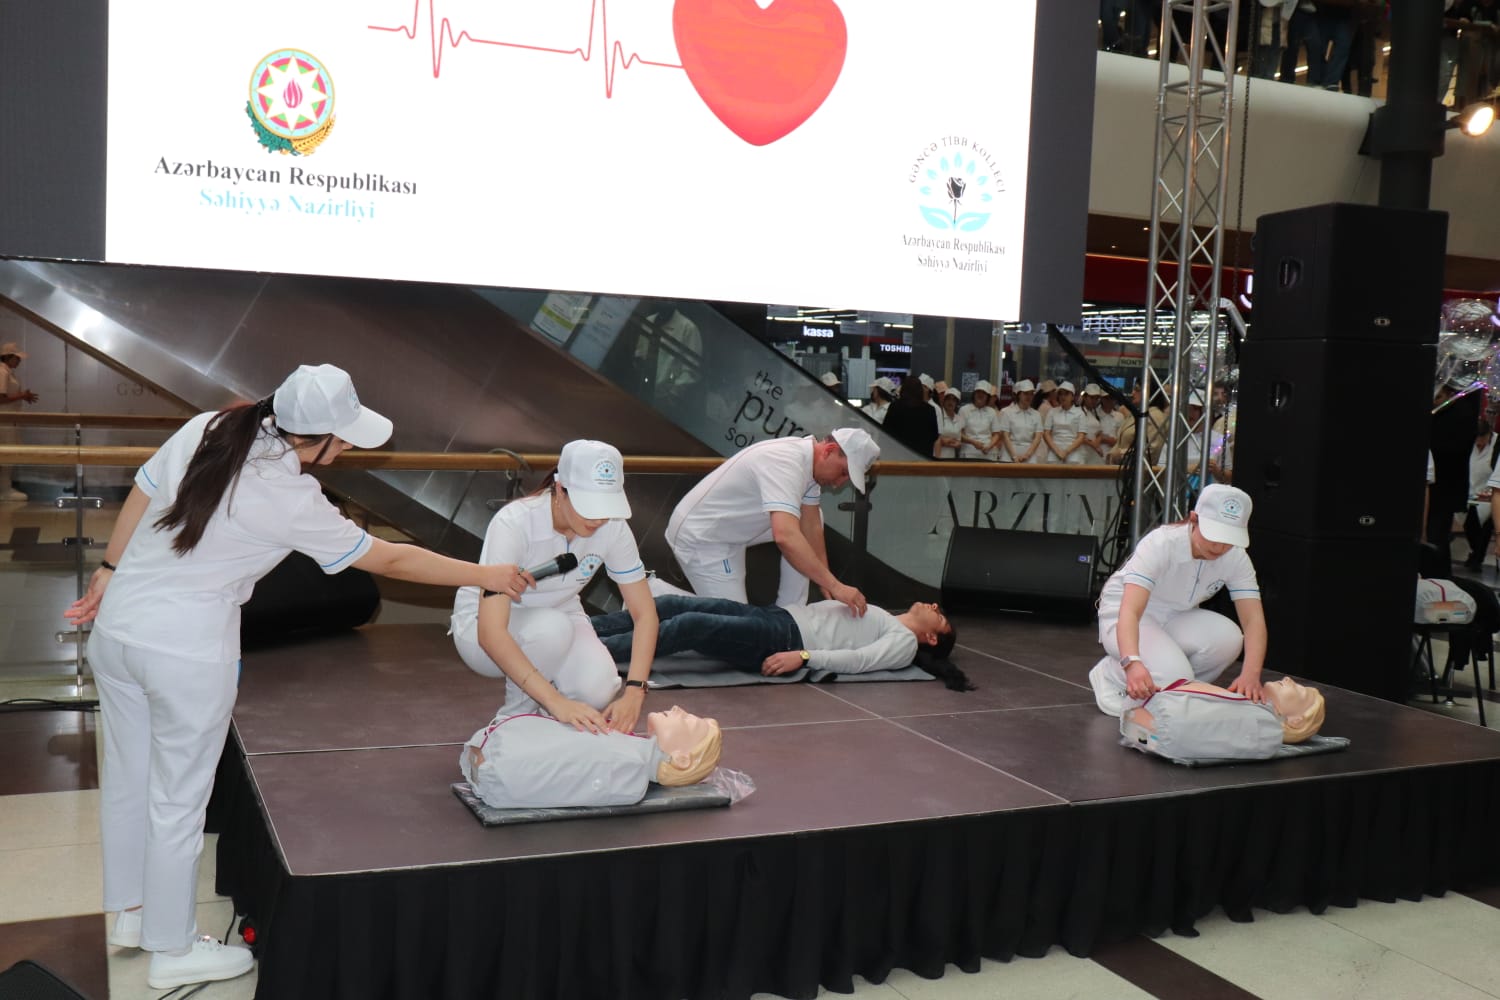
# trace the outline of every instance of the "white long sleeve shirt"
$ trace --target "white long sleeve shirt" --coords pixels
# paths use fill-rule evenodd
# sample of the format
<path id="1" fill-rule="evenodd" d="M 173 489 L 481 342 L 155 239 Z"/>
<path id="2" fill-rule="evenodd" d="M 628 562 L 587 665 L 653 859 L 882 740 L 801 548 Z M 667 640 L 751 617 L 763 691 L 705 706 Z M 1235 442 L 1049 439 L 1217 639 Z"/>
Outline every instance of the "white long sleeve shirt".
<path id="1" fill-rule="evenodd" d="M 917 636 L 893 615 L 879 607 L 869 606 L 864 617 L 857 618 L 840 602 L 828 600 L 807 605 L 785 607 L 797 624 L 805 647 L 810 654 L 809 667 L 841 673 L 860 673 L 884 669 L 899 669 L 912 665 L 918 648 Z"/>

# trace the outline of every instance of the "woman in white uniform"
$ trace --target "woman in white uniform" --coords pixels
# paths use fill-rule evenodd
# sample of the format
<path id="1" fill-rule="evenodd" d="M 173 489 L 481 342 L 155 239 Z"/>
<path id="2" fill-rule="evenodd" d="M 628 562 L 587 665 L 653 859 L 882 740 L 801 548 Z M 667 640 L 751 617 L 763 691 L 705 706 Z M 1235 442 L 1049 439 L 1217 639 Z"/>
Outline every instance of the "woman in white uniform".
<path id="1" fill-rule="evenodd" d="M 1088 383 L 1080 393 L 1079 402 L 1082 411 L 1081 430 L 1085 442 L 1079 453 L 1083 454 L 1082 464 L 1104 464 L 1105 449 L 1102 442 L 1103 425 L 1099 418 L 1099 404 L 1103 394 L 1101 389 L 1096 383 Z"/>
<path id="2" fill-rule="evenodd" d="M 998 420 L 996 412 L 990 404 L 994 394 L 994 388 L 988 381 L 980 380 L 975 386 L 970 402 L 961 408 L 958 415 L 962 425 L 962 444 L 959 450 L 959 457 L 963 459 L 994 459 L 998 438 Z"/>
<path id="3" fill-rule="evenodd" d="M 119 913 L 108 942 L 151 951 L 147 982 L 156 989 L 239 976 L 253 965 L 249 950 L 195 935 L 195 884 L 205 811 L 235 699 L 238 676 L 240 609 L 256 582 L 292 551 L 304 552 L 330 574 L 351 566 L 396 578 L 445 586 L 474 584 L 519 596 L 529 578 L 513 565 L 483 567 L 377 539 L 338 513 L 306 468 L 327 464 L 349 447 L 378 447 L 391 435 L 391 421 L 360 404 L 348 375 L 332 365 L 301 366 L 267 399 L 192 418 L 141 469 L 116 521 L 101 567 L 65 616 L 78 624 L 95 621 L 87 649 L 97 684 L 104 741 L 100 805 L 105 910 Z"/>
<path id="4" fill-rule="evenodd" d="M 1056 404 L 1043 415 L 1043 434 L 1048 450 L 1048 462 L 1055 464 L 1082 464 L 1087 459 L 1084 453 L 1085 443 L 1082 431 L 1083 411 L 1074 405 L 1075 393 L 1073 383 L 1064 380 L 1056 389 Z"/>
<path id="5" fill-rule="evenodd" d="M 1229 689 L 1259 702 L 1263 700 L 1261 677 L 1267 642 L 1266 624 L 1254 569 L 1246 552 L 1251 500 L 1243 491 L 1221 483 L 1205 487 L 1187 521 L 1159 527 L 1142 538 L 1123 566 L 1105 584 L 1099 602 L 1099 638 L 1107 654 L 1089 675 L 1100 711 L 1115 718 L 1176 680 L 1212 681 L 1244 651 L 1244 664 Z M 1223 588 L 1227 588 L 1244 632 L 1227 618 L 1197 606 Z"/>
<path id="6" fill-rule="evenodd" d="M 1031 407 L 1036 393 L 1034 384 L 1028 379 L 1023 379 L 1015 384 L 1015 400 L 1002 414 L 1000 420 L 1001 439 L 997 452 L 1001 462 L 1027 463 L 1036 461 L 1044 444 L 1041 432 L 1043 418 Z"/>
<path id="7" fill-rule="evenodd" d="M 535 589 L 519 599 L 503 594 L 485 595 L 475 586 L 461 588 L 456 598 L 451 628 L 459 655 L 477 674 L 506 680 L 504 702 L 496 718 L 541 712 L 586 732 L 633 731 L 643 703 L 657 638 L 657 613 L 637 547 L 627 522 L 631 512 L 624 488 L 623 460 L 617 449 L 603 442 L 577 439 L 563 447 L 557 468 L 538 493 L 505 506 L 491 520 L 479 561 L 512 563 L 535 568 L 568 552 L 577 558 L 576 568 L 538 580 Z M 601 569 L 617 584 L 636 628 L 629 669 L 623 691 L 615 661 L 594 632 L 578 595 Z"/>
<path id="8" fill-rule="evenodd" d="M 957 457 L 963 434 L 963 421 L 959 414 L 959 404 L 962 396 L 958 389 L 949 387 L 944 389 L 940 397 L 941 407 L 938 423 L 939 437 L 934 449 L 934 457 L 940 459 L 952 459 Z"/>

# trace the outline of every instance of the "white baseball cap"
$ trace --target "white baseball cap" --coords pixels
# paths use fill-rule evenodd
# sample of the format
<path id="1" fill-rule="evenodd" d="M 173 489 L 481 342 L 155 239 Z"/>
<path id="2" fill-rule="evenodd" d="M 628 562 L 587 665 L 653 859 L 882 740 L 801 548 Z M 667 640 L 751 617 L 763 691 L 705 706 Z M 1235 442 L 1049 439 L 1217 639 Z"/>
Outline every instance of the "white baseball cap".
<path id="1" fill-rule="evenodd" d="M 1075 389 L 1073 383 L 1070 381 L 1064 381 L 1056 386 L 1057 391 L 1062 392 L 1074 393 Z"/>
<path id="2" fill-rule="evenodd" d="M 1224 484 L 1212 484 L 1204 488 L 1198 499 L 1194 509 L 1198 516 L 1199 533 L 1211 541 L 1230 544 L 1244 548 L 1249 546 L 1248 523 L 1252 509 L 1252 499 L 1243 490 Z"/>
<path id="3" fill-rule="evenodd" d="M 934 388 L 935 382 L 931 375 L 922 372 L 918 377 L 920 384 L 929 389 Z"/>
<path id="4" fill-rule="evenodd" d="M 869 469 L 879 459 L 880 449 L 873 439 L 866 431 L 856 428 L 839 428 L 832 431 L 832 436 L 848 458 L 848 472 L 851 484 L 858 492 L 865 493 L 866 475 Z"/>
<path id="5" fill-rule="evenodd" d="M 1023 379 L 1013 385 L 1014 393 L 1029 392 L 1034 392 L 1036 388 L 1035 384 L 1029 379 Z"/>
<path id="6" fill-rule="evenodd" d="M 8 342 L 0 346 L 0 356 L 4 356 L 13 355 L 23 359 L 28 357 L 27 353 L 21 350 L 18 344 L 14 342 Z"/>
<path id="7" fill-rule="evenodd" d="M 829 388 L 841 385 L 841 380 L 836 373 L 831 371 L 823 374 L 820 378 L 821 383 Z"/>
<path id="8" fill-rule="evenodd" d="M 994 386 L 989 382 L 985 380 L 980 380 L 975 384 L 973 392 L 984 392 L 990 395 L 994 395 L 996 391 Z"/>
<path id="9" fill-rule="evenodd" d="M 1042 381 L 1040 385 L 1040 391 L 1045 393 L 1050 392 L 1058 388 L 1057 382 L 1049 378 Z"/>
<path id="10" fill-rule="evenodd" d="M 1082 392 L 1083 395 L 1095 396 L 1099 396 L 1103 395 L 1103 391 L 1098 384 L 1090 382 L 1085 387 Z"/>
<path id="11" fill-rule="evenodd" d="M 890 395 L 894 396 L 897 391 L 897 387 L 893 380 L 888 377 L 883 376 L 878 378 L 870 384 L 869 388 L 878 388 Z"/>
<path id="12" fill-rule="evenodd" d="M 1197 406 L 1201 408 L 1205 405 L 1203 397 L 1199 391 L 1193 390 L 1190 394 L 1186 405 Z"/>
<path id="13" fill-rule="evenodd" d="M 961 399 L 963 394 L 955 387 L 949 387 L 943 391 L 943 396 L 950 396 L 956 399 Z"/>
<path id="14" fill-rule="evenodd" d="M 276 390 L 273 401 L 276 425 L 282 430 L 296 435 L 313 435 L 332 434 L 358 448 L 376 448 L 388 441 L 394 427 L 389 419 L 360 403 L 349 373 L 333 365 L 300 365 Z"/>
<path id="15" fill-rule="evenodd" d="M 623 458 L 618 450 L 607 443 L 585 439 L 571 441 L 564 446 L 559 456 L 557 482 L 567 491 L 570 502 L 582 517 L 590 519 L 629 519 L 631 510 L 624 488 Z"/>

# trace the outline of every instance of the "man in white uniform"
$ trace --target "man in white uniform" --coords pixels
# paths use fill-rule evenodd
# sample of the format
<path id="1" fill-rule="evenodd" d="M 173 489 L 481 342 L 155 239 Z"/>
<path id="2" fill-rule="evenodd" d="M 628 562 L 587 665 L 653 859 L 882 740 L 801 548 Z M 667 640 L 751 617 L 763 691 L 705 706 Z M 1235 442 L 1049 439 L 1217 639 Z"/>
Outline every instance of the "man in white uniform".
<path id="1" fill-rule="evenodd" d="M 1254 568 L 1246 551 L 1252 499 L 1238 488 L 1214 483 L 1203 490 L 1187 523 L 1163 525 L 1143 537 L 1123 566 L 1108 579 L 1099 599 L 1099 637 L 1107 655 L 1091 670 L 1090 678 L 1100 710 L 1113 717 L 1146 700 L 1156 690 L 1179 680 L 1212 681 L 1244 651 L 1244 665 L 1229 689 L 1257 701 L 1263 700 L 1260 680 L 1267 644 L 1267 630 Z M 1228 590 L 1244 632 L 1227 618 L 1198 606 L 1224 587 Z"/>
<path id="2" fill-rule="evenodd" d="M 0 347 L 0 445 L 18 444 L 21 440 L 18 427 L 3 422 L 7 414 L 21 411 L 23 403 L 35 403 L 38 398 L 35 393 L 25 388 L 15 374 L 15 370 L 27 356 L 16 343 L 7 343 Z M 12 485 L 13 467 L 0 465 L 0 500 L 27 501 L 27 495 Z"/>
<path id="3" fill-rule="evenodd" d="M 867 602 L 857 589 L 842 583 L 829 571 L 820 506 L 821 488 L 835 489 L 850 481 L 858 492 L 865 492 L 865 475 L 879 456 L 879 448 L 867 432 L 856 428 L 839 428 L 821 442 L 811 437 L 779 438 L 753 444 L 727 459 L 681 500 L 670 518 L 665 537 L 697 596 L 746 601 L 745 556 L 747 546 L 773 540 L 783 554 L 777 605 L 784 607 L 807 603 L 809 580 L 816 582 L 828 596 L 862 615 Z"/>

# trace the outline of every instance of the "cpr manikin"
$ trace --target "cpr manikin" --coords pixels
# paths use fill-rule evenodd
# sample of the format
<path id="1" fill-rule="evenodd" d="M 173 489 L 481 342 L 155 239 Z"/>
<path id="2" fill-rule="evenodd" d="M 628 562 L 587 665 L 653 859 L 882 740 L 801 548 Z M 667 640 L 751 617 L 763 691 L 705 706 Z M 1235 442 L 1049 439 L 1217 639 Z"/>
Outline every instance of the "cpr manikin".
<path id="1" fill-rule="evenodd" d="M 527 715 L 497 718 L 472 736 L 460 753 L 460 769 L 481 799 L 493 808 L 535 808 L 630 805 L 643 799 L 651 782 L 673 787 L 700 783 L 713 772 L 720 758 L 722 735 L 717 720 L 695 716 L 676 706 L 669 711 L 648 713 L 646 737 L 619 732 L 586 733 L 544 715 Z"/>
<path id="2" fill-rule="evenodd" d="M 1124 710 L 1120 730 L 1128 745 L 1174 759 L 1187 761 L 1202 760 L 1264 759 L 1277 755 L 1283 744 L 1300 744 L 1317 734 L 1325 718 L 1325 701 L 1317 689 L 1301 685 L 1290 677 L 1261 685 L 1264 702 L 1258 703 L 1225 688 L 1198 681 L 1180 681 L 1155 693 L 1141 706 Z"/>

